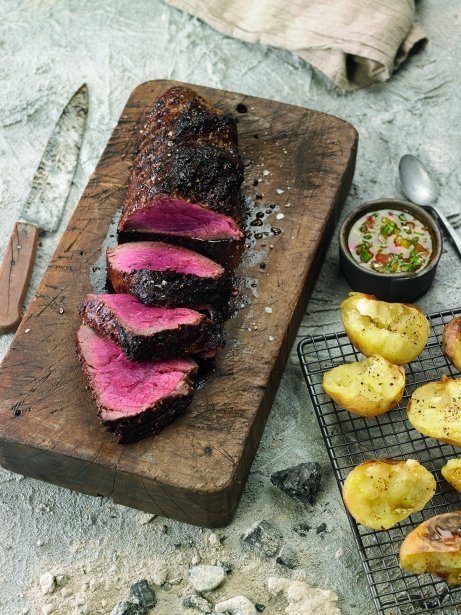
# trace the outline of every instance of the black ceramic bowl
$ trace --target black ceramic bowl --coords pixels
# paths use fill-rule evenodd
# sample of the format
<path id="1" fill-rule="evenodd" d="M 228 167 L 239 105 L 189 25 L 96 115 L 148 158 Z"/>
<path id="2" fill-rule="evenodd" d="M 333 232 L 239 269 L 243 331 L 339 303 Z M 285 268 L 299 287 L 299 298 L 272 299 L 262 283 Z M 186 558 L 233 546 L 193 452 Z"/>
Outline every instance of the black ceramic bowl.
<path id="1" fill-rule="evenodd" d="M 442 251 L 442 237 L 437 222 L 422 208 L 412 203 L 395 199 L 380 199 L 365 203 L 348 215 L 342 224 L 339 233 L 340 259 L 340 266 L 343 273 L 353 290 L 374 295 L 379 299 L 387 301 L 411 302 L 427 291 L 432 283 Z M 348 239 L 351 226 L 365 213 L 383 209 L 391 209 L 409 213 L 425 225 L 431 234 L 433 249 L 430 261 L 417 272 L 393 273 L 380 273 L 366 268 L 359 264 L 352 256 L 348 247 Z"/>

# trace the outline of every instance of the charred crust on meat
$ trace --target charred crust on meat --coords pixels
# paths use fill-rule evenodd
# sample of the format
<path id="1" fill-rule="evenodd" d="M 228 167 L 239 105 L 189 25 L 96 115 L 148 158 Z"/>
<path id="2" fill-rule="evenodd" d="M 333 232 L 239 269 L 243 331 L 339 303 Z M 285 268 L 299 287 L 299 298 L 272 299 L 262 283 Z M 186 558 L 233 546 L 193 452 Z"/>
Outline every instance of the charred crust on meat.
<path id="1" fill-rule="evenodd" d="M 238 241 L 231 239 L 206 240 L 189 237 L 185 237 L 169 235 L 167 242 L 192 250 L 209 258 L 222 265 L 230 270 L 236 268 L 242 258 L 245 246 L 245 237 Z M 124 243 L 136 241 L 165 241 L 165 234 L 151 233 L 125 231 L 118 233 L 118 239 L 119 243 Z"/>
<path id="2" fill-rule="evenodd" d="M 226 273 L 216 278 L 203 278 L 196 276 L 168 271 L 161 272 L 148 270 L 143 270 L 127 273 L 114 270 L 108 265 L 108 277 L 115 291 L 119 293 L 130 293 L 146 305 L 170 307 L 187 307 L 194 308 L 201 305 L 208 304 L 218 307 L 224 308 L 228 301 L 232 287 L 231 277 Z"/>
<path id="3" fill-rule="evenodd" d="M 110 339 L 119 346 L 127 358 L 136 361 L 159 361 L 169 358 L 186 354 L 198 354 L 221 347 L 224 343 L 222 314 L 215 310 L 207 310 L 207 313 L 200 313 L 197 324 L 179 324 L 175 327 L 158 330 L 151 334 L 141 334 L 135 331 L 116 314 L 100 295 L 89 294 L 84 299 L 80 312 L 83 322 L 91 327 L 100 334 Z"/>
<path id="4" fill-rule="evenodd" d="M 122 216 L 118 229 L 120 233 L 129 230 L 129 221 L 134 214 L 150 206 L 154 198 L 160 195 L 198 205 L 211 211 L 231 217 L 240 225 L 243 219 L 240 198 L 240 187 L 243 181 L 243 163 L 238 150 L 238 138 L 235 118 L 214 108 L 193 90 L 182 86 L 176 86 L 166 91 L 157 101 L 144 126 L 139 149 L 131 173 Z"/>
<path id="5" fill-rule="evenodd" d="M 94 365 L 95 356 L 91 347 L 95 340 L 104 340 L 100 336 L 85 325 L 82 325 L 77 333 L 76 350 L 93 399 L 97 408 L 98 417 L 107 431 L 115 433 L 120 444 L 126 444 L 138 441 L 150 435 L 157 434 L 168 424 L 185 411 L 192 399 L 193 391 L 193 379 L 197 373 L 198 365 L 193 361 L 189 361 L 183 369 L 181 380 L 167 393 L 163 397 L 152 402 L 151 406 L 141 405 L 137 413 L 126 413 L 123 407 L 116 410 L 112 407 L 107 407 L 98 393 L 98 386 L 95 380 L 95 374 L 99 367 Z M 121 416 L 107 419 L 107 412 Z M 113 345 L 107 339 L 103 341 L 105 345 Z M 120 364 L 117 360 L 118 369 L 120 369 Z M 126 401 L 129 408 L 130 402 Z"/>
<path id="6" fill-rule="evenodd" d="M 158 434 L 166 426 L 173 421 L 185 411 L 192 400 L 193 392 L 192 388 L 189 394 L 180 398 L 167 399 L 157 404 L 155 412 L 143 412 L 137 415 L 112 421 L 105 421 L 101 419 L 101 423 L 110 433 L 114 433 L 117 437 L 118 444 L 128 444 L 137 442 L 149 436 Z"/>

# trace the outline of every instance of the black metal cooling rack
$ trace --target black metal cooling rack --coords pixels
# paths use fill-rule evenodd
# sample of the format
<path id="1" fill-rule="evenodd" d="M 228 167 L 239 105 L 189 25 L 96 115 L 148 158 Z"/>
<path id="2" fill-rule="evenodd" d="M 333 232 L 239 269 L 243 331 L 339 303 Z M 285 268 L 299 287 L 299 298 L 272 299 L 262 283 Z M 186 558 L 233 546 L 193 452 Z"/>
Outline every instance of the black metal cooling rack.
<path id="1" fill-rule="evenodd" d="M 321 384 L 324 372 L 338 365 L 364 358 L 353 347 L 344 332 L 305 338 L 298 344 L 298 354 L 312 401 L 340 491 L 348 473 L 358 464 L 366 460 L 378 458 L 415 458 L 435 475 L 437 484 L 436 494 L 422 512 L 413 515 L 389 530 L 375 531 L 358 524 L 348 515 L 377 611 L 379 615 L 413 615 L 430 612 L 446 615 L 459 615 L 461 611 L 461 588 L 449 588 L 446 583 L 432 576 L 408 574 L 399 568 L 399 548 L 406 535 L 423 521 L 435 515 L 461 508 L 461 494 L 457 492 L 442 478 L 440 471 L 447 459 L 460 456 L 460 450 L 425 436 L 414 430 L 406 417 L 406 408 L 409 398 L 416 387 L 427 382 L 440 379 L 441 375 L 459 377 L 459 373 L 448 362 L 441 349 L 441 341 L 444 325 L 453 317 L 461 315 L 461 308 L 428 315 L 431 327 L 428 343 L 422 354 L 406 367 L 406 384 L 404 396 L 397 407 L 382 416 L 365 418 L 351 414 L 335 405 L 323 391 Z"/>

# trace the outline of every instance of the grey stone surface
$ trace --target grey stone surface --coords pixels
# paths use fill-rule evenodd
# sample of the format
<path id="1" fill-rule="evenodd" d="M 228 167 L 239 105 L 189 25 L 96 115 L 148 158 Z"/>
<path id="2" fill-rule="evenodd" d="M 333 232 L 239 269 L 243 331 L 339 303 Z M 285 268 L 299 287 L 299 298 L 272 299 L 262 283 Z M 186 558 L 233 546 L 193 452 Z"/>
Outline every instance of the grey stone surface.
<path id="1" fill-rule="evenodd" d="M 220 566 L 200 565 L 192 567 L 189 571 L 189 581 L 196 591 L 200 593 L 210 591 L 218 587 L 223 582 L 225 575 L 225 570 Z"/>
<path id="2" fill-rule="evenodd" d="M 40 577 L 39 582 L 41 590 L 44 595 L 53 593 L 56 587 L 56 580 L 54 576 L 48 572 L 44 572 Z"/>
<path id="3" fill-rule="evenodd" d="M 271 521 L 263 520 L 255 523 L 242 534 L 241 539 L 243 546 L 248 547 L 259 556 L 268 558 L 275 557 L 279 551 L 281 544 L 282 537 L 277 529 Z"/>
<path id="4" fill-rule="evenodd" d="M 202 613 L 210 613 L 213 611 L 213 607 L 211 603 L 207 600 L 201 596 L 197 594 L 190 594 L 185 596 L 182 602 L 182 605 L 187 608 L 194 609 Z"/>
<path id="5" fill-rule="evenodd" d="M 441 187 L 438 204 L 457 226 L 460 222 L 460 117 L 461 9 L 458 0 L 419 0 L 416 15 L 429 34 L 428 47 L 413 57 L 389 82 L 346 95 L 333 89 L 320 75 L 288 53 L 225 38 L 198 21 L 156 0 L 117 0 L 111 3 L 100 0 L 0 0 L 0 250 L 2 254 L 52 127 L 69 96 L 85 80 L 90 87 L 90 116 L 80 164 L 59 232 L 43 236 L 27 302 L 31 297 L 76 203 L 89 178 L 132 89 L 144 80 L 171 78 L 289 102 L 333 114 L 353 123 L 360 135 L 356 175 L 341 217 L 367 199 L 401 195 L 397 177 L 398 158 L 408 151 L 419 155 L 436 175 Z M 107 615 L 125 596 L 131 580 L 145 576 L 150 582 L 158 570 L 167 569 L 170 578 L 185 577 L 193 559 L 209 565 L 216 559 L 216 548 L 207 543 L 209 532 L 167 520 L 167 534 L 160 530 L 166 521 L 160 517 L 144 525 L 138 523 L 139 513 L 101 498 L 92 498 L 0 470 L 0 614 L 39 613 L 51 599 L 56 612 L 72 615 L 85 608 L 93 615 Z M 231 595 L 245 594 L 254 603 L 266 604 L 266 613 L 283 614 L 285 606 L 267 597 L 266 578 L 281 573 L 278 563 L 241 552 L 240 535 L 258 519 L 272 518 L 282 530 L 284 543 L 296 550 L 300 566 L 289 574 L 302 574 L 304 582 L 336 592 L 343 615 L 373 615 L 373 606 L 361 564 L 293 348 L 236 516 L 227 529 L 218 557 L 233 564 L 233 571 L 213 600 L 222 602 Z M 299 336 L 341 330 L 338 305 L 350 289 L 338 271 L 338 244 L 335 236 L 328 250 L 299 331 Z M 311 510 L 270 486 L 270 475 L 278 469 L 302 462 L 305 458 L 318 460 L 325 472 L 322 489 Z M 418 303 L 424 311 L 435 311 L 461 305 L 460 261 L 447 240 L 434 286 Z M 181 585 L 167 591 L 159 588 L 156 614 L 189 613 L 178 596 Z M 66 575 L 68 585 L 50 596 L 41 594 L 39 579 L 43 571 Z M 8 349 L 12 335 L 0 336 L 0 356 Z M 328 530 L 319 534 L 314 530 L 325 522 Z M 314 529 L 297 533 L 301 523 Z"/>
<path id="6" fill-rule="evenodd" d="M 243 596 L 236 596 L 224 601 L 219 603 L 215 605 L 215 613 L 228 613 L 231 615 L 257 615 L 257 611 L 255 607 L 247 597 Z"/>

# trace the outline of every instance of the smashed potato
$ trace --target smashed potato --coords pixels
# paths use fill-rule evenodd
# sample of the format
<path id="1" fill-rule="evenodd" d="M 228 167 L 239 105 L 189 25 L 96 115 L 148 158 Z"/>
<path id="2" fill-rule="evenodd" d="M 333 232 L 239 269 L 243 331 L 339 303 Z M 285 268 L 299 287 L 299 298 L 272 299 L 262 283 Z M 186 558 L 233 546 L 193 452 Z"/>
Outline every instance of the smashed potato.
<path id="1" fill-rule="evenodd" d="M 372 295 L 354 292 L 349 294 L 348 298 L 341 303 L 341 314 L 346 333 L 354 346 L 366 356 L 378 354 L 397 366 L 409 363 L 421 353 L 427 342 L 429 334 L 429 323 L 424 314 L 415 306 L 399 303 L 390 303 L 378 300 Z"/>
<path id="2" fill-rule="evenodd" d="M 405 384 L 405 373 L 403 368 L 392 364 L 380 356 L 376 355 L 359 362 L 347 363 L 334 368 L 324 373 L 322 384 L 324 391 L 341 407 L 353 413 L 364 416 L 374 416 L 387 412 L 399 402 L 403 395 Z"/>
<path id="3" fill-rule="evenodd" d="M 459 371 L 461 371 L 461 317 L 451 319 L 444 328 L 442 339 L 442 343 L 443 351 L 454 366 Z"/>
<path id="4" fill-rule="evenodd" d="M 418 387 L 413 393 L 407 406 L 407 416 L 410 422 L 416 430 L 425 435 L 456 446 L 461 446 L 461 379 L 450 379 L 443 375 L 440 381 L 431 382 Z"/>
<path id="5" fill-rule="evenodd" d="M 461 510 L 436 516 L 422 523 L 407 535 L 400 549 L 400 566 L 407 571 L 418 574 L 423 574 L 427 573 L 437 575 L 443 579 L 450 585 L 461 585 Z"/>
<path id="6" fill-rule="evenodd" d="M 434 495 L 436 488 L 436 482 L 434 476 L 416 460 L 394 460 L 383 459 L 363 462 L 353 469 L 346 478 L 343 489 L 343 498 L 347 509 L 357 522 L 367 527 L 375 530 L 388 529 L 415 512 L 420 511 Z"/>
<path id="7" fill-rule="evenodd" d="M 442 475 L 448 483 L 450 483 L 456 490 L 461 492 L 461 458 L 454 458 L 456 459 L 451 459 L 442 467 L 441 472 Z"/>

